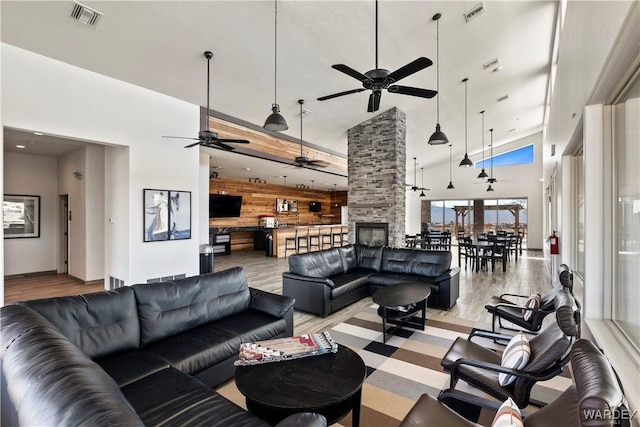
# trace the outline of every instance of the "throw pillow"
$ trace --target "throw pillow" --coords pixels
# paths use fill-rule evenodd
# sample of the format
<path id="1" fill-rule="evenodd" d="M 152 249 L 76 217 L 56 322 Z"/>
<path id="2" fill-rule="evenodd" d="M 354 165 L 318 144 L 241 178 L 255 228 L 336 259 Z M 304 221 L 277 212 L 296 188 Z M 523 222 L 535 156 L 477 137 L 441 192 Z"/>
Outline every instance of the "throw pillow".
<path id="1" fill-rule="evenodd" d="M 525 367 L 529 360 L 530 356 L 530 346 L 527 338 L 523 333 L 519 333 L 510 340 L 502 355 L 501 366 L 513 369 L 521 369 Z M 517 376 L 504 373 L 499 373 L 499 384 L 505 386 L 514 382 L 517 378 Z"/>
<path id="2" fill-rule="evenodd" d="M 508 398 L 500 407 L 497 412 L 490 427 L 523 427 L 523 423 L 521 414 L 519 408 L 511 398 Z"/>
<path id="3" fill-rule="evenodd" d="M 529 297 L 525 303 L 525 308 L 537 309 L 540 307 L 541 297 L 540 293 L 534 293 Z M 533 316 L 535 312 L 531 310 L 522 310 L 523 319 L 528 322 Z"/>

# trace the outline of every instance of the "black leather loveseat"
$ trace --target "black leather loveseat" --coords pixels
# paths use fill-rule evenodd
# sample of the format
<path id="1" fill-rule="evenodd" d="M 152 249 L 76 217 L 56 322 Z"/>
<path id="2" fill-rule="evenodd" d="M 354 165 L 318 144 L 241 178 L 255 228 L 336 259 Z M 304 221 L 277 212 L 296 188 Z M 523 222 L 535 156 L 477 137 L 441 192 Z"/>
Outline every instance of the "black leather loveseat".
<path id="1" fill-rule="evenodd" d="M 324 317 L 368 295 L 383 287 L 404 282 L 420 282 L 428 284 L 431 288 L 431 294 L 428 300 L 428 306 L 447 310 L 454 305 L 459 295 L 459 267 L 451 268 L 452 252 L 414 249 L 402 249 L 387 247 L 373 247 L 362 245 L 350 245 L 342 247 L 289 256 L 289 271 L 283 274 L 283 294 L 295 299 L 295 308 L 304 311 L 316 314 Z"/>
<path id="2" fill-rule="evenodd" d="M 249 288 L 243 270 L 238 267 L 223 271 L 170 282 L 140 285 L 91 294 L 32 301 L 1 307 L 2 347 L 0 351 L 3 386 L 2 426 L 8 425 L 175 426 L 263 426 L 267 424 L 214 392 L 211 387 L 233 377 L 233 361 L 237 358 L 239 343 L 293 335 L 293 299 Z"/>

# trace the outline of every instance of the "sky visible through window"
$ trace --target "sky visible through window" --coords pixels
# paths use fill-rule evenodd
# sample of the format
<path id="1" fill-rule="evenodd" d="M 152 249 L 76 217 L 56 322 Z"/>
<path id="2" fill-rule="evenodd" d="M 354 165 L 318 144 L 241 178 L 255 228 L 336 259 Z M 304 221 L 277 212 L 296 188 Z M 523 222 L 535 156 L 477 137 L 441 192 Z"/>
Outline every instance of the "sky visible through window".
<path id="1" fill-rule="evenodd" d="M 493 167 L 525 164 L 532 164 L 534 161 L 534 157 L 533 144 L 531 144 L 508 152 L 493 156 Z M 487 169 L 491 167 L 491 158 L 487 158 L 483 161 L 479 161 L 475 163 L 475 168 L 483 168 Z"/>

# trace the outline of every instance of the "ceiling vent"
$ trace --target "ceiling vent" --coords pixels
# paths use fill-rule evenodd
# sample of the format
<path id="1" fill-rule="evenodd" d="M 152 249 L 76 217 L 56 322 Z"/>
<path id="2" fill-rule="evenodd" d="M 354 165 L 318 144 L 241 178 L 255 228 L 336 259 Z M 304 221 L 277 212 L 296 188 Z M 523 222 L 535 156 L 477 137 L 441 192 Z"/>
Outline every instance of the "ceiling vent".
<path id="1" fill-rule="evenodd" d="M 508 99 L 510 97 L 507 95 L 505 95 L 497 99 L 497 102 L 502 102 Z"/>
<path id="2" fill-rule="evenodd" d="M 485 70 L 500 66 L 501 63 L 499 58 L 497 57 L 483 64 L 484 71 Z"/>
<path id="3" fill-rule="evenodd" d="M 468 22 L 472 19 L 478 16 L 478 15 L 482 13 L 486 10 L 483 3 L 480 3 L 474 7 L 470 10 L 464 13 L 464 15 L 466 22 Z"/>
<path id="4" fill-rule="evenodd" d="M 70 16 L 81 23 L 95 28 L 100 18 L 103 14 L 80 3 L 74 1 L 73 9 Z"/>

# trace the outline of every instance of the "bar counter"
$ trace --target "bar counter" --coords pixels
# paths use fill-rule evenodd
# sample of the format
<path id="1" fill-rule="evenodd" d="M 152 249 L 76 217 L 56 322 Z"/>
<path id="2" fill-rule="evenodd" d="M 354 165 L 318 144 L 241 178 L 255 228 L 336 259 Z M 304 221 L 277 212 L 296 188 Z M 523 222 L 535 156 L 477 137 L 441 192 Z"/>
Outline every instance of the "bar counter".
<path id="1" fill-rule="evenodd" d="M 308 230 L 311 236 L 318 234 L 320 235 L 325 234 L 331 235 L 347 231 L 347 225 L 335 224 L 328 224 L 324 225 L 290 225 L 292 226 L 281 225 L 277 228 L 271 229 L 273 230 L 274 246 L 274 256 L 278 258 L 285 258 L 285 238 L 295 238 L 296 234 L 301 235 L 306 235 Z M 287 255 L 295 254 L 295 250 L 287 250 Z M 331 247 L 331 243 L 325 243 L 325 248 Z M 300 253 L 306 252 L 307 248 L 301 248 Z M 320 237 L 320 249 L 322 249 L 322 237 Z M 293 246 L 290 242 L 290 246 L 293 247 Z"/>

